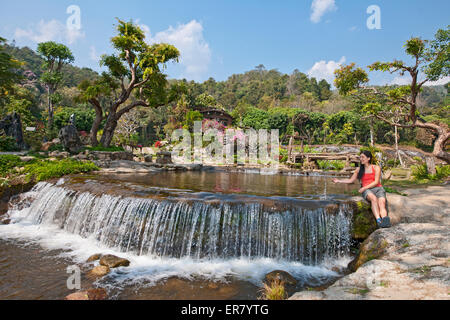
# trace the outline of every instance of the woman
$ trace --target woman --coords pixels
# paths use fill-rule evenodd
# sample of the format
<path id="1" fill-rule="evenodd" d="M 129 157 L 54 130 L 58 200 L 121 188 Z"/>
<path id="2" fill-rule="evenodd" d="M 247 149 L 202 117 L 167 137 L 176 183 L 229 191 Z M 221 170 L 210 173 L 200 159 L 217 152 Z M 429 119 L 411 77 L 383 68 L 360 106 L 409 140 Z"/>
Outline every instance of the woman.
<path id="1" fill-rule="evenodd" d="M 372 165 L 371 162 L 373 157 L 370 151 L 363 151 L 360 156 L 360 167 L 356 169 L 354 173 L 350 179 L 333 179 L 333 183 L 341 183 L 350 184 L 354 183 L 356 179 L 360 180 L 362 186 L 359 190 L 363 198 L 371 203 L 371 208 L 377 222 L 378 227 L 387 228 L 391 226 L 390 219 L 387 214 L 386 205 L 386 193 L 380 182 L 381 176 L 381 168 L 377 165 Z"/>

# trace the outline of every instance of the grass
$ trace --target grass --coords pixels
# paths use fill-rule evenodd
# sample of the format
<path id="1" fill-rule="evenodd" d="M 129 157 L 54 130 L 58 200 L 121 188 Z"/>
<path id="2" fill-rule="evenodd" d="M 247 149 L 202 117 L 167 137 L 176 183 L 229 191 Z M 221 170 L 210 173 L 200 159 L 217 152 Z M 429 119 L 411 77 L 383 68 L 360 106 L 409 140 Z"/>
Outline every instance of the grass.
<path id="1" fill-rule="evenodd" d="M 354 294 L 357 294 L 364 295 L 371 291 L 368 289 L 351 288 L 351 289 L 346 290 L 346 292 Z"/>
<path id="2" fill-rule="evenodd" d="M 87 147 L 86 149 L 90 151 L 98 151 L 111 152 L 126 151 L 121 147 L 115 146 L 111 146 L 107 148 L 106 148 L 102 146 L 97 146 L 95 147 Z"/>
<path id="3" fill-rule="evenodd" d="M 262 291 L 262 295 L 260 299 L 265 300 L 283 300 L 287 299 L 287 293 L 285 289 L 284 284 L 283 282 L 277 279 L 276 279 L 269 284 L 271 285 L 269 285 L 265 283 L 263 285 Z"/>
<path id="4" fill-rule="evenodd" d="M 0 178 L 2 178 L 2 185 L 8 185 L 10 180 L 19 177 L 21 177 L 25 183 L 32 181 L 37 182 L 70 174 L 83 173 L 98 170 L 100 169 L 92 162 L 88 161 L 82 161 L 71 159 L 52 161 L 44 159 L 36 159 L 26 162 L 21 161 L 19 156 L 4 155 L 0 155 Z"/>

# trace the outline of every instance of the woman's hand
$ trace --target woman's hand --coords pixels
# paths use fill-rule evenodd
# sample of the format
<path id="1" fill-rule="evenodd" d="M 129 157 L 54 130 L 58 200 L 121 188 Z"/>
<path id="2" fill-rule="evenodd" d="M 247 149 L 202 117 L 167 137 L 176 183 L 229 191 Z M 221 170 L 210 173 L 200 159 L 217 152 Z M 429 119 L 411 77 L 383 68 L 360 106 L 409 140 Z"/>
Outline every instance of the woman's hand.
<path id="1" fill-rule="evenodd" d="M 335 184 L 340 182 L 337 178 L 333 178 L 332 180 L 333 184 L 334 182 Z"/>
<path id="2" fill-rule="evenodd" d="M 367 190 L 365 187 L 363 187 L 359 189 L 358 192 L 362 194 L 363 192 Z"/>

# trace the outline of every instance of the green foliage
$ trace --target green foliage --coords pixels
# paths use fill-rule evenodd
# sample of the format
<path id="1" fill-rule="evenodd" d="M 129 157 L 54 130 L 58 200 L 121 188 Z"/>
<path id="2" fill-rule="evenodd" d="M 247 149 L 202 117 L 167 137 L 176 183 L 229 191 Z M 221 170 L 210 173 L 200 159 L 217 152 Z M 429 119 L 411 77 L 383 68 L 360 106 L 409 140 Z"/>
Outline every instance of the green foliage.
<path id="1" fill-rule="evenodd" d="M 266 300 L 285 300 L 287 297 L 287 293 L 285 289 L 284 283 L 280 280 L 279 279 L 275 279 L 269 284 L 264 283 L 263 286 L 261 299 Z"/>
<path id="2" fill-rule="evenodd" d="M 201 121 L 203 120 L 203 116 L 199 111 L 195 110 L 189 110 L 186 114 L 184 123 L 183 124 L 186 129 L 192 129 L 195 121 Z"/>
<path id="3" fill-rule="evenodd" d="M 93 151 L 102 151 L 111 152 L 126 151 L 122 148 L 124 147 L 116 146 L 105 147 L 101 146 L 98 146 L 94 147 L 87 147 L 88 150 Z"/>
<path id="4" fill-rule="evenodd" d="M 2 134 L 0 134 L 0 151 L 6 152 L 11 151 L 17 151 L 18 148 L 15 140 L 13 137 Z"/>
<path id="5" fill-rule="evenodd" d="M 21 161 L 19 156 L 11 155 L 0 155 L 0 175 L 4 175 L 8 172 L 13 168 L 21 164 Z"/>
<path id="6" fill-rule="evenodd" d="M 58 161 L 38 160 L 30 164 L 25 164 L 24 166 L 25 168 L 23 172 L 26 174 L 26 181 L 31 181 L 32 180 L 36 182 L 53 178 L 57 178 L 65 175 L 72 174 L 83 173 L 98 170 L 100 169 L 92 162 L 84 162 L 76 160 L 70 159 L 64 159 Z"/>
<path id="7" fill-rule="evenodd" d="M 318 160 L 317 162 L 320 169 L 325 170 L 334 170 L 339 171 L 345 168 L 345 161 L 339 160 Z"/>
<path id="8" fill-rule="evenodd" d="M 429 176 L 426 164 L 424 163 L 421 164 L 412 166 L 411 168 L 412 172 L 413 179 L 417 181 L 417 180 L 421 180 L 428 179 L 429 177 Z"/>
<path id="9" fill-rule="evenodd" d="M 77 108 L 56 108 L 54 116 L 54 124 L 58 131 L 63 127 L 69 124 L 70 116 L 75 113 L 76 122 L 76 126 L 79 131 L 84 131 L 89 132 L 92 126 L 92 124 L 95 118 L 95 111 L 91 109 Z"/>
<path id="10" fill-rule="evenodd" d="M 6 39 L 0 37 L 0 101 L 5 94 L 6 96 L 13 85 L 23 78 L 19 72 L 19 70 L 23 63 L 22 63 L 9 54 L 5 50 Z"/>
<path id="11" fill-rule="evenodd" d="M 269 115 L 266 111 L 252 107 L 248 109 L 243 117 L 242 122 L 245 127 L 248 127 L 256 129 L 254 130 L 264 129 L 268 129 L 269 127 L 268 121 L 269 117 Z"/>
<path id="12" fill-rule="evenodd" d="M 369 81 L 367 73 L 361 68 L 356 68 L 354 62 L 349 65 L 344 65 L 339 69 L 335 70 L 334 75 L 335 73 L 335 79 L 334 83 L 340 94 L 347 95 L 353 92 L 358 88 L 365 84 Z"/>

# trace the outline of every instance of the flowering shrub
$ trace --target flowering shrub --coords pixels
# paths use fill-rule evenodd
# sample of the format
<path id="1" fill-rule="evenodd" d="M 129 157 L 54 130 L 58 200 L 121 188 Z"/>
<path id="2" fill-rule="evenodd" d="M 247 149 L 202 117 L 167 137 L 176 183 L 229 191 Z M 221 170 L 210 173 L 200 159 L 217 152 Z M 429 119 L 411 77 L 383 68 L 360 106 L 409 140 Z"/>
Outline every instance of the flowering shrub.
<path id="1" fill-rule="evenodd" d="M 155 148 L 160 148 L 161 146 L 161 141 L 156 141 L 154 145 Z"/>
<path id="2" fill-rule="evenodd" d="M 224 132 L 226 128 L 224 125 L 216 120 L 212 120 L 204 119 L 202 122 L 202 130 L 204 131 L 208 129 L 216 129 L 221 132 Z"/>

